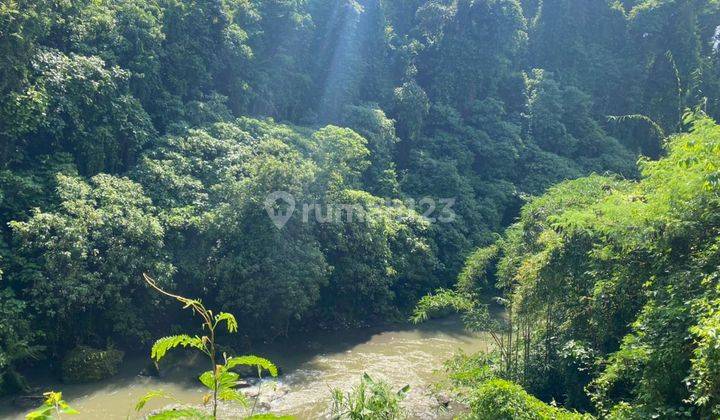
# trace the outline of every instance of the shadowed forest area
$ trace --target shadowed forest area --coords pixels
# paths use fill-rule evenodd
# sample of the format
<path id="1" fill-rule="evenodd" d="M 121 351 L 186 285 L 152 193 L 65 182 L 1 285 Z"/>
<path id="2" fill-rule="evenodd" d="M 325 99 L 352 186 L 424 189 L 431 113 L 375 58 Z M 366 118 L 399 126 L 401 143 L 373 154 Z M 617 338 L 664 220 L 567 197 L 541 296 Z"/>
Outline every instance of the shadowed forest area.
<path id="1" fill-rule="evenodd" d="M 245 398 L 220 386 L 241 379 L 232 369 L 243 366 L 278 375 L 271 361 L 220 355 L 248 351 L 299 334 L 424 320 L 459 312 L 467 330 L 491 334 L 494 350 L 436 361 L 446 373 L 443 395 L 463 407 L 453 415 L 474 419 L 517 418 L 720 418 L 720 126 L 720 5 L 719 0 L 0 0 L 0 395 L 16 395 L 30 390 L 24 372 L 41 369 L 69 383 L 112 376 L 125 353 L 158 351 L 156 338 L 179 333 L 167 346 L 193 348 L 213 359 L 205 385 L 225 402 Z M 407 417 L 400 393 L 368 375 L 356 389 L 372 395 L 356 413 L 353 394 L 330 393 L 337 419 L 389 419 Z M 293 199 L 290 209 L 267 202 L 278 191 Z M 61 407 L 62 396 L 50 395 L 48 407 Z M 289 214 L 280 227 L 272 215 L 273 211 Z M 203 410 L 183 413 L 187 417 L 211 415 Z M 363 214 L 351 220 L 348 208 Z"/>

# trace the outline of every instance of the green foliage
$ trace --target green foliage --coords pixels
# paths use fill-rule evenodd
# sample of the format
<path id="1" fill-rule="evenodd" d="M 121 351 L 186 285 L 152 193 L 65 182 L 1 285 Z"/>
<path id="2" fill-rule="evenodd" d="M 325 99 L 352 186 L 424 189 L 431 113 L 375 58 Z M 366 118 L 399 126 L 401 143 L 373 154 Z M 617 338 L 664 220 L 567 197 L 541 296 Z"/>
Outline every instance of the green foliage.
<path id="1" fill-rule="evenodd" d="M 556 407 L 555 404 L 546 404 L 528 393 L 519 385 L 500 378 L 504 374 L 502 361 L 496 358 L 494 354 L 482 353 L 471 355 L 460 353 L 445 362 L 444 366 L 449 378 L 449 390 L 457 401 L 470 407 L 468 412 L 458 418 L 475 419 L 514 419 L 518 418 L 529 419 L 594 419 L 589 415 L 583 415 Z"/>
<path id="2" fill-rule="evenodd" d="M 527 81 L 529 98 L 529 117 L 528 126 L 529 134 L 541 149 L 562 156 L 571 157 L 574 162 L 587 171 L 603 172 L 607 171 L 632 177 L 636 173 L 631 154 L 620 145 L 617 140 L 608 136 L 593 118 L 590 110 L 591 100 L 589 96 L 572 85 L 563 87 L 553 79 L 552 74 L 539 70 L 533 70 Z"/>
<path id="3" fill-rule="evenodd" d="M 25 90 L 14 94 L 16 102 L 21 109 L 6 108 L 9 114 L 2 121 L 11 128 L 4 129 L 8 134 L 8 140 L 14 143 L 16 150 L 32 152 L 31 159 L 38 155 L 64 152 L 71 153 L 82 174 L 92 175 L 101 171 L 114 172 L 126 169 L 134 162 L 141 149 L 155 134 L 155 130 L 145 112 L 137 100 L 128 94 L 126 83 L 129 73 L 117 67 L 106 68 L 103 59 L 72 54 L 67 55 L 55 50 L 40 50 L 34 60 L 33 68 L 35 73 Z M 21 153 L 14 155 L 10 161 L 20 160 L 25 156 Z"/>
<path id="4" fill-rule="evenodd" d="M 346 393 L 338 389 L 332 390 L 332 415 L 334 419 L 360 420 L 388 420 L 405 418 L 405 411 L 401 404 L 410 388 L 406 386 L 397 391 L 393 391 L 387 383 L 372 379 L 368 374 L 364 374 L 359 385 Z"/>
<path id="5" fill-rule="evenodd" d="M 490 277 L 492 273 L 492 265 L 498 257 L 499 250 L 497 246 L 493 245 L 485 248 L 481 248 L 477 250 L 469 256 L 462 271 L 459 273 L 457 286 L 459 290 L 467 293 L 480 292 L 485 288 L 491 284 L 493 279 Z"/>
<path id="6" fill-rule="evenodd" d="M 80 346 L 70 351 L 67 356 L 63 359 L 61 367 L 62 377 L 63 381 L 67 383 L 77 383 L 98 381 L 112 376 L 117 373 L 124 356 L 123 352 L 115 349 L 99 350 L 84 346 Z"/>
<path id="7" fill-rule="evenodd" d="M 7 0 L 0 5 L 0 270 L 3 280 L 1 317 L 21 322 L 0 322 L 0 389 L 23 388 L 18 369 L 37 360 L 41 346 L 52 363 L 79 344 L 102 347 L 110 340 L 123 349 L 185 320 L 158 316 L 166 310 L 138 282 L 141 272 L 164 273 L 158 282 L 239 317 L 221 320 L 253 340 L 268 340 L 308 326 L 333 327 L 404 317 L 421 296 L 450 284 L 462 272 L 458 291 L 474 296 L 499 291 L 517 323 L 490 325 L 507 351 L 505 370 L 542 379 L 531 387 L 547 401 L 554 396 L 591 406 L 581 390 L 591 377 L 588 360 L 615 352 L 646 301 L 661 302 L 643 284 L 670 276 L 647 268 L 650 261 L 665 261 L 658 266 L 681 267 L 685 261 L 673 240 L 696 241 L 700 235 L 668 236 L 681 225 L 705 222 L 708 211 L 677 219 L 651 218 L 675 201 L 642 205 L 652 194 L 610 176 L 564 184 L 533 202 L 499 243 L 496 234 L 515 222 L 522 204 L 557 183 L 607 171 L 637 179 L 637 155 L 661 158 L 665 138 L 699 123 L 680 120 L 683 108 L 697 106 L 716 118 L 720 115 L 719 3 L 714 0 L 612 1 L 568 0 L 336 0 L 225 0 L 51 1 Z M 703 396 L 715 386 L 704 371 L 713 366 L 712 336 L 702 329 L 686 333 L 703 346 L 696 360 L 678 356 L 673 362 L 697 388 L 668 398 L 716 404 Z M 364 220 L 316 223 L 312 208 L 303 222 L 303 203 L 352 204 L 369 214 Z M 273 191 L 288 191 L 300 205 L 282 231 L 270 223 L 262 203 Z M 654 180 L 701 209 L 710 195 L 693 196 L 671 174 L 686 171 L 643 164 L 644 172 L 668 172 Z M 423 197 L 455 199 L 453 223 L 432 223 L 424 217 Z M 464 317 L 474 329 L 491 324 L 485 305 L 477 305 Z M 714 319 L 702 307 L 715 299 L 684 296 L 696 319 Z M 714 146 L 695 142 L 683 158 L 695 169 L 694 155 L 715 156 Z M 596 218 L 589 209 L 560 210 L 573 200 L 606 216 Z M 509 354 L 519 351 L 531 362 L 515 364 Z M 546 351 L 536 353 L 524 345 L 544 341 Z M 714 186 L 719 178 L 708 169 L 703 184 Z M 516 329 L 539 324 L 539 335 Z M 547 305 L 543 299 L 576 304 Z"/>
<path id="8" fill-rule="evenodd" d="M 528 394 L 521 386 L 499 379 L 494 379 L 483 384 L 474 391 L 471 397 L 470 408 L 471 412 L 463 417 L 469 419 L 500 419 L 504 420 L 519 419 L 554 419 L 559 420 L 582 419 L 593 419 L 588 415 L 582 415 L 549 405 Z"/>
<path id="9" fill-rule="evenodd" d="M 31 298 L 38 328 L 46 331 L 45 342 L 54 352 L 62 353 L 62 349 L 73 346 L 75 339 L 100 346 L 111 336 L 118 342 L 144 340 L 148 338 L 147 328 L 160 308 L 152 305 L 146 293 L 142 292 L 137 278 L 143 271 L 150 270 L 172 273 L 172 266 L 167 263 L 163 250 L 164 232 L 150 200 L 145 197 L 141 186 L 127 179 L 102 174 L 95 176 L 88 182 L 80 178 L 57 175 L 59 207 L 45 212 L 36 210 L 27 221 L 10 223 L 18 244 L 16 250 L 24 269 L 12 272 L 9 278 L 13 285 L 25 285 L 23 296 Z"/>
<path id="10" fill-rule="evenodd" d="M 28 359 L 36 359 L 44 347 L 32 345 L 37 333 L 33 330 L 26 311 L 26 303 L 16 298 L 10 289 L 5 289 L 0 292 L 0 319 L 14 321 L 0 323 L 0 394 L 6 394 L 25 390 L 26 386 L 25 380 L 16 369 L 17 364 Z"/>
<path id="11" fill-rule="evenodd" d="M 174 419 L 211 420 L 215 417 L 207 414 L 201 410 L 193 408 L 180 408 L 174 409 L 164 410 L 154 414 L 149 415 L 147 419 L 156 420 L 176 420 Z"/>
<path id="12" fill-rule="evenodd" d="M 233 372 L 227 371 L 224 366 L 218 366 L 214 372 L 208 371 L 200 375 L 199 380 L 206 388 L 212 391 L 212 395 L 206 395 L 206 400 L 213 398 L 221 401 L 234 402 L 247 407 L 248 402 L 245 396 L 241 392 L 234 389 L 239 379 L 239 374 Z M 217 402 L 213 402 L 214 408 Z"/>
<path id="13" fill-rule="evenodd" d="M 134 408 L 138 412 L 142 411 L 146 404 L 150 401 L 154 399 L 161 398 L 165 398 L 174 399 L 173 397 L 160 390 L 151 390 L 139 399 Z"/>
<path id="14" fill-rule="evenodd" d="M 692 401 L 710 416 L 720 415 L 720 396 L 717 392 L 720 387 L 719 379 L 717 374 L 720 370 L 720 336 L 718 332 L 720 328 L 720 318 L 719 305 L 720 301 L 716 298 L 714 302 L 698 302 L 699 305 L 708 305 L 701 309 L 703 314 L 698 325 L 691 326 L 690 330 L 694 337 L 697 346 L 693 352 L 690 375 L 688 379 L 693 385 L 693 390 L 691 396 Z"/>
<path id="15" fill-rule="evenodd" d="M 189 347 L 201 350 L 205 350 L 205 344 L 202 338 L 198 337 L 192 337 L 183 334 L 183 335 L 170 336 L 161 338 L 155 341 L 151 350 L 151 358 L 157 363 L 166 355 L 169 350 L 181 346 L 186 348 Z"/>
<path id="16" fill-rule="evenodd" d="M 43 394 L 46 398 L 46 399 L 42 406 L 35 410 L 29 413 L 25 416 L 26 420 L 55 420 L 59 419 L 64 415 L 73 415 L 80 414 L 79 412 L 68 405 L 62 398 L 62 393 L 50 391 Z"/>
<path id="17" fill-rule="evenodd" d="M 251 355 L 248 356 L 242 356 L 232 357 L 227 360 L 225 366 L 230 369 L 240 366 L 248 366 L 257 368 L 257 374 L 260 378 L 263 370 L 267 370 L 273 378 L 278 375 L 278 369 L 273 363 L 266 359 Z"/>
<path id="18" fill-rule="evenodd" d="M 218 401 L 235 402 L 247 407 L 248 401 L 244 394 L 235 389 L 238 384 L 240 375 L 230 370 L 238 366 L 251 366 L 257 368 L 258 378 L 262 378 L 262 369 L 267 369 L 274 378 L 279 374 L 277 368 L 271 361 L 255 356 L 228 357 L 223 353 L 224 363 L 219 365 L 217 358 L 216 330 L 224 322 L 229 333 L 236 333 L 238 326 L 236 319 L 232 314 L 224 312 L 216 314 L 206 308 L 200 301 L 187 298 L 167 292 L 159 287 L 155 280 L 143 273 L 144 279 L 149 286 L 165 296 L 172 298 L 182 303 L 184 309 L 188 309 L 201 318 L 203 330 L 209 335 L 197 336 L 179 335 L 162 338 L 156 341 L 151 350 L 151 358 L 157 363 L 166 355 L 167 351 L 180 346 L 194 348 L 206 356 L 211 365 L 212 369 L 200 375 L 199 380 L 211 393 L 204 395 L 203 404 L 212 403 L 212 418 L 216 419 Z M 189 416 L 194 417 L 198 413 L 193 411 L 185 414 L 181 411 L 172 410 L 160 413 L 161 418 L 181 418 Z M 135 407 L 136 411 L 141 411 L 149 399 L 160 397 L 166 397 L 165 393 L 154 391 L 144 396 Z M 207 417 L 204 413 L 200 412 L 202 418 Z"/>
<path id="19" fill-rule="evenodd" d="M 230 333 L 238 333 L 238 323 L 235 317 L 229 313 L 221 312 L 214 316 L 214 321 L 216 326 L 222 322 L 226 322 L 227 331 Z"/>
<path id="20" fill-rule="evenodd" d="M 424 90 L 413 80 L 395 89 L 394 91 L 396 112 L 401 123 L 399 126 L 399 134 L 404 138 L 412 141 L 416 140 L 422 131 L 424 121 L 428 114 L 430 109 L 430 103 Z"/>
<path id="21" fill-rule="evenodd" d="M 352 324 L 360 320 L 380 319 L 396 315 L 397 307 L 409 306 L 420 296 L 433 288 L 438 282 L 431 274 L 436 266 L 435 254 L 427 238 L 430 225 L 421 216 L 398 201 L 388 203 L 361 191 L 346 190 L 329 198 L 329 203 L 345 204 L 361 210 L 365 217 L 354 216 L 350 221 L 344 211 L 335 223 L 325 223 L 318 226 L 319 237 L 324 248 L 328 250 L 328 259 L 334 262 L 329 287 L 320 305 L 335 324 Z"/>
<path id="22" fill-rule="evenodd" d="M 498 378 L 502 373 L 502 364 L 498 358 L 496 353 L 490 352 L 481 352 L 469 355 L 459 351 L 443 363 L 444 372 L 447 376 L 447 381 L 440 384 L 442 390 L 450 393 L 454 400 L 467 406 L 470 402 L 472 393 L 487 381 Z"/>
<path id="23" fill-rule="evenodd" d="M 476 306 L 471 297 L 462 295 L 454 291 L 441 289 L 433 294 L 425 296 L 418 301 L 411 319 L 415 323 L 423 322 L 440 314 L 446 314 L 446 310 L 452 310 L 459 312 L 471 311 Z"/>
<path id="24" fill-rule="evenodd" d="M 613 418 L 644 418 L 713 417 L 717 412 L 717 334 L 717 293 L 715 268 L 717 260 L 717 145 L 720 140 L 720 127 L 703 114 L 687 113 L 684 122 L 691 132 L 669 138 L 666 158 L 641 161 L 642 179 L 635 183 L 596 175 L 560 184 L 524 206 L 520 218 L 495 245 L 499 258 L 494 268 L 486 263 L 491 253 L 483 249 L 469 259 L 465 273 L 480 272 L 479 279 L 487 278 L 489 267 L 508 317 L 497 342 L 502 362 L 508 365 L 499 374 L 517 381 L 546 401 L 557 400 L 568 406 L 583 409 L 595 407 L 601 415 Z M 473 327 L 473 308 L 479 307 L 482 296 L 476 294 L 464 310 L 466 323 Z M 468 290 L 468 275 L 463 275 L 457 289 Z"/>
<path id="25" fill-rule="evenodd" d="M 369 152 L 368 159 L 370 163 L 363 173 L 362 184 L 368 188 L 371 193 L 386 197 L 393 197 L 399 195 L 399 187 L 393 159 L 396 145 L 399 140 L 395 132 L 395 122 L 387 117 L 381 108 L 366 106 L 368 107 L 353 106 L 348 108 L 342 120 L 342 124 L 351 128 L 368 141 L 367 146 Z"/>
<path id="26" fill-rule="evenodd" d="M 394 306 L 407 305 L 437 285 L 432 273 L 436 261 L 427 236 L 428 224 L 398 201 L 389 204 L 356 188 L 372 169 L 365 140 L 352 130 L 330 126 L 314 131 L 243 117 L 231 123 L 220 123 L 179 136 L 169 136 L 147 154 L 135 175 L 162 210 L 160 216 L 165 222 L 176 267 L 187 292 L 202 296 L 210 290 L 220 290 L 205 298 L 223 303 L 223 309 L 238 313 L 242 329 L 253 335 L 271 336 L 285 334 L 292 324 L 310 316 L 313 309 L 323 307 L 323 322 L 333 322 L 333 318 L 351 318 L 340 322 L 357 322 L 392 312 Z M 272 224 L 262 204 L 273 191 L 285 191 L 293 195 L 297 205 L 293 216 L 281 230 Z M 350 222 L 342 209 L 328 218 L 328 205 L 358 205 L 368 215 L 362 221 L 359 216 Z M 372 250 L 364 261 L 353 258 L 362 250 Z M 322 205 L 321 209 L 303 209 L 305 203 Z M 389 127 L 383 126 L 379 135 L 389 135 Z M 331 299 L 320 301 L 323 288 Z M 317 214 L 328 221 L 320 225 L 316 221 Z M 368 314 L 369 307 L 378 309 Z"/>

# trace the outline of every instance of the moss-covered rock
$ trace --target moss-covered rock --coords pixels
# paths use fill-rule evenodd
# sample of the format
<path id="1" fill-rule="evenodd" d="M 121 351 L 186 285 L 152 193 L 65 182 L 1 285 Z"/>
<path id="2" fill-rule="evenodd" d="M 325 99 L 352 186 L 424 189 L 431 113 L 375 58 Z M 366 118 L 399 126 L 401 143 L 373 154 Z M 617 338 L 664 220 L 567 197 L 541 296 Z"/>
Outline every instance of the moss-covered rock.
<path id="1" fill-rule="evenodd" d="M 79 346 L 69 352 L 67 356 L 63 360 L 61 368 L 63 381 L 69 383 L 95 382 L 112 376 L 116 374 L 124 356 L 123 352 L 115 349 L 101 350 L 83 346 Z"/>

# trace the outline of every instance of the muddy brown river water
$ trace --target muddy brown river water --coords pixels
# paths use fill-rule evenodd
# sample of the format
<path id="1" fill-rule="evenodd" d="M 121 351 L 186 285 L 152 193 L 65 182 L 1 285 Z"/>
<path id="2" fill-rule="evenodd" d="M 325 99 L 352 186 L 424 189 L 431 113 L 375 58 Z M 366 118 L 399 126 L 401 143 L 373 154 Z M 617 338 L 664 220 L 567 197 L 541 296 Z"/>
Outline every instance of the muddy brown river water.
<path id="1" fill-rule="evenodd" d="M 264 381 L 260 387 L 259 407 L 277 413 L 294 415 L 299 419 L 326 418 L 329 410 L 330 390 L 334 388 L 349 390 L 358 383 L 363 372 L 387 381 L 397 388 L 408 384 L 412 387 L 405 403 L 412 418 L 449 418 L 451 413 L 438 411 L 437 402 L 431 391 L 432 385 L 442 378 L 442 362 L 459 350 L 469 353 L 489 350 L 491 345 L 487 335 L 467 333 L 457 319 L 433 320 L 420 326 L 406 325 L 317 334 L 264 349 L 259 347 L 254 353 L 271 359 L 283 369 L 283 375 L 275 381 Z M 170 367 L 161 366 L 162 376 L 158 378 L 140 377 L 139 373 L 147 362 L 138 358 L 126 362 L 120 374 L 103 382 L 87 385 L 67 385 L 52 381 L 43 381 L 43 389 L 62 390 L 65 399 L 82 414 L 72 419 L 118 419 L 139 418 L 132 408 L 140 397 L 151 390 L 162 390 L 184 403 L 199 404 L 204 393 L 196 379 L 203 367 L 191 359 Z M 0 419 L 21 419 L 26 411 L 14 408 L 9 400 L 0 401 Z M 220 418 L 242 418 L 248 412 L 237 405 L 223 405 L 219 413 Z M 148 409 L 162 408 L 172 402 L 166 400 L 148 403 Z M 259 392 L 256 386 L 246 391 L 252 394 Z"/>

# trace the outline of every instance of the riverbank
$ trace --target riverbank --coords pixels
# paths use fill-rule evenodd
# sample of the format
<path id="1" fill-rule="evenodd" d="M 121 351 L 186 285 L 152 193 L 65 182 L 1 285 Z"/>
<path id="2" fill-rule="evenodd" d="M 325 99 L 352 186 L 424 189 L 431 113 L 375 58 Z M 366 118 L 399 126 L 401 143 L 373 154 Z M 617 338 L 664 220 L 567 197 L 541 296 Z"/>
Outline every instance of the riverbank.
<path id="1" fill-rule="evenodd" d="M 294 415 L 301 419 L 322 417 L 327 413 L 331 388 L 347 390 L 356 385 L 364 372 L 387 381 L 398 388 L 408 384 L 412 387 L 405 404 L 414 418 L 435 418 L 444 416 L 432 391 L 432 385 L 442 378 L 442 362 L 460 350 L 469 353 L 490 350 L 491 344 L 485 335 L 465 332 L 457 317 L 440 320 L 434 320 L 422 325 L 400 325 L 329 332 L 322 332 L 301 338 L 279 342 L 265 348 L 259 347 L 253 352 L 275 361 L 284 373 L 275 383 L 265 382 L 260 390 L 260 408 L 278 413 Z M 41 384 L 43 389 L 61 390 L 69 403 L 82 413 L 77 419 L 118 419 L 133 418 L 132 409 L 138 399 L 148 391 L 161 389 L 172 395 L 182 403 L 200 403 L 204 392 L 195 378 L 204 368 L 191 356 L 171 365 L 161 366 L 161 377 L 140 377 L 140 373 L 147 364 L 149 358 L 130 358 L 115 377 L 95 384 L 66 385 L 47 378 L 32 378 L 35 386 Z M 25 411 L 12 408 L 10 401 L 0 402 L 0 419 L 20 419 Z M 231 418 L 241 417 L 245 411 L 235 405 L 224 405 L 220 416 Z M 159 408 L 172 402 L 167 400 L 148 403 L 148 409 Z M 258 391 L 256 387 L 247 390 L 251 395 Z"/>

